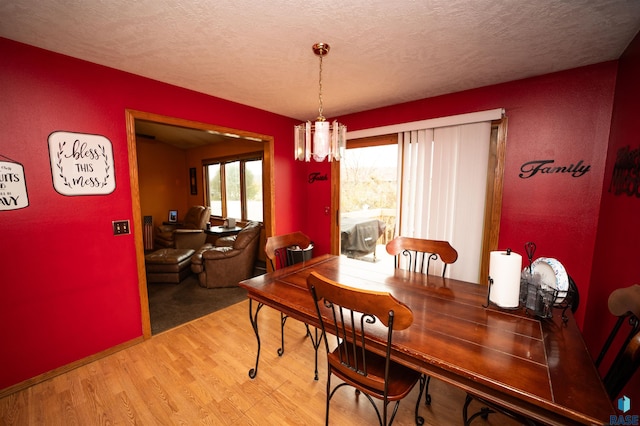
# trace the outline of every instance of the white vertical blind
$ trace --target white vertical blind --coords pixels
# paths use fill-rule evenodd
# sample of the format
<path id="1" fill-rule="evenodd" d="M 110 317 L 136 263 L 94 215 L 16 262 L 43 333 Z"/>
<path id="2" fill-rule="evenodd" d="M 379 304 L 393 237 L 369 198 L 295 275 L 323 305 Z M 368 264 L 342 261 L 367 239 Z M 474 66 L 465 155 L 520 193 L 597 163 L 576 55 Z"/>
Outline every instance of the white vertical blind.
<path id="1" fill-rule="evenodd" d="M 403 132 L 398 134 L 399 156 L 402 160 L 403 168 L 399 168 L 399 180 L 402 184 L 399 203 L 400 235 L 411 237 L 449 241 L 459 254 L 458 260 L 447 268 L 447 276 L 476 283 L 479 276 L 484 217 L 484 209 L 491 124 L 487 121 L 470 124 Z M 441 262 L 436 262 L 433 273 L 441 274 Z"/>

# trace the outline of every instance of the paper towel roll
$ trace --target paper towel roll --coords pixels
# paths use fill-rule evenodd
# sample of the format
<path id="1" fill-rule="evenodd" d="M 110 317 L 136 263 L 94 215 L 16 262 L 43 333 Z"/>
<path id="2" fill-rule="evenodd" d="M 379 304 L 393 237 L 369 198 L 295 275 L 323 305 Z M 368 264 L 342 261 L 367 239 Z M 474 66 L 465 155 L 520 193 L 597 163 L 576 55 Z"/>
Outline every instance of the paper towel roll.
<path id="1" fill-rule="evenodd" d="M 522 256 L 514 252 L 500 251 L 491 251 L 490 256 L 489 275 L 493 282 L 489 297 L 490 301 L 503 308 L 517 308 L 519 304 L 520 280 L 522 265 Z"/>

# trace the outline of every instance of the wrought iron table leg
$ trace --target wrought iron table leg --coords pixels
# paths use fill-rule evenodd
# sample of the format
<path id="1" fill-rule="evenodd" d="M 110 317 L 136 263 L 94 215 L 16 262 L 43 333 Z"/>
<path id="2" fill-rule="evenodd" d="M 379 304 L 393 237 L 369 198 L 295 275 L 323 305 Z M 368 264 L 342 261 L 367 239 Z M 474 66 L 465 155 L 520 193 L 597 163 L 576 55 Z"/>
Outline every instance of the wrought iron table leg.
<path id="1" fill-rule="evenodd" d="M 282 356 L 284 353 L 284 329 L 286 321 L 288 317 L 281 312 L 281 347 L 277 350 L 278 356 Z"/>
<path id="2" fill-rule="evenodd" d="M 252 379 L 256 377 L 258 370 L 258 365 L 261 345 L 258 328 L 258 314 L 262 307 L 264 306 L 263 303 L 258 303 L 255 313 L 253 311 L 252 306 L 253 300 L 249 298 L 249 315 L 250 321 L 257 339 L 257 350 L 255 367 L 249 370 L 249 377 Z"/>
<path id="3" fill-rule="evenodd" d="M 429 406 L 430 404 L 431 406 L 431 396 L 429 392 L 429 387 L 431 376 L 425 375 L 423 375 L 421 379 L 421 386 L 423 383 L 424 387 L 423 391 L 420 393 L 424 392 L 425 396 L 425 405 Z"/>
<path id="4" fill-rule="evenodd" d="M 415 421 L 416 425 L 420 426 L 424 424 L 424 418 L 419 415 L 419 408 L 423 393 L 428 386 L 428 380 L 430 380 L 430 376 L 427 376 L 423 374 L 420 377 L 419 383 L 420 389 L 418 397 L 416 401 L 415 412 Z"/>
<path id="5" fill-rule="evenodd" d="M 469 426 L 472 421 L 477 417 L 481 417 L 485 420 L 487 419 L 488 415 L 496 412 L 491 409 L 487 407 L 483 407 L 477 412 L 470 417 L 468 417 L 468 408 L 473 399 L 469 394 L 467 394 L 463 408 L 463 423 L 465 426 Z"/>

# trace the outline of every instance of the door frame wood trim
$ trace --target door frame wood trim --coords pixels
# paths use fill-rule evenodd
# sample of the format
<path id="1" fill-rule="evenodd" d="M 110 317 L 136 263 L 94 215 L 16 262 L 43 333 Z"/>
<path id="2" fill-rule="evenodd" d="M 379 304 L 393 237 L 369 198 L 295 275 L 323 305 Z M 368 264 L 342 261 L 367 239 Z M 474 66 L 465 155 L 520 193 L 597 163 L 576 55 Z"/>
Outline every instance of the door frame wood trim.
<path id="1" fill-rule="evenodd" d="M 266 236 L 272 235 L 275 228 L 275 218 L 273 214 L 275 210 L 273 169 L 274 137 L 243 130 L 225 127 L 209 123 L 205 123 L 129 109 L 125 109 L 125 113 L 132 209 L 134 237 L 141 309 L 141 322 L 143 339 L 152 338 L 147 288 L 146 271 L 144 261 L 144 251 L 143 232 L 138 173 L 137 148 L 135 129 L 135 120 L 143 120 L 201 130 L 235 134 L 242 137 L 263 140 L 263 223 Z"/>
<path id="2" fill-rule="evenodd" d="M 492 135 L 490 143 L 490 150 L 487 177 L 487 188 L 485 202 L 485 209 L 481 258 L 479 274 L 479 284 L 488 285 L 488 276 L 490 252 L 498 249 L 502 205 L 508 120 L 505 115 L 501 119 L 492 121 Z M 334 161 L 331 166 L 331 231 L 331 254 L 340 255 L 340 162 Z M 387 144 L 397 137 L 397 133 L 389 135 L 378 135 L 367 138 L 361 138 L 347 141 L 348 148 L 352 148 Z"/>

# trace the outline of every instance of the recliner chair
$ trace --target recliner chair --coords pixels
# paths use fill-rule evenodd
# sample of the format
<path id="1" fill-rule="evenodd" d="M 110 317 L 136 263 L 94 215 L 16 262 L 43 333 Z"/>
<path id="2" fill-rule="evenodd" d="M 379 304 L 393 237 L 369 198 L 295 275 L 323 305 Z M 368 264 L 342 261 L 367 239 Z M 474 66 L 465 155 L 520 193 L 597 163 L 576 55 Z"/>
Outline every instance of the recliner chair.
<path id="1" fill-rule="evenodd" d="M 204 230 L 210 219 L 210 208 L 202 206 L 193 206 L 188 211 L 180 225 L 164 225 L 156 227 L 156 234 L 154 239 L 156 246 L 166 248 L 175 248 L 175 231 L 178 229 Z"/>
<path id="2" fill-rule="evenodd" d="M 215 246 L 209 243 L 202 246 L 192 257 L 191 270 L 198 275 L 199 286 L 207 288 L 228 287 L 237 286 L 240 281 L 250 278 L 253 274 L 255 263 L 257 258 L 262 224 L 258 222 L 250 222 L 236 235 L 232 246 Z"/>

